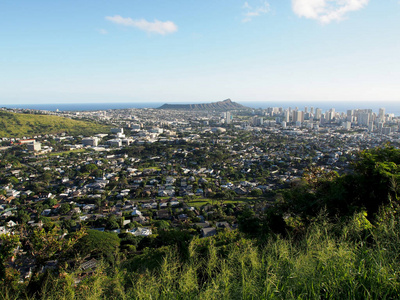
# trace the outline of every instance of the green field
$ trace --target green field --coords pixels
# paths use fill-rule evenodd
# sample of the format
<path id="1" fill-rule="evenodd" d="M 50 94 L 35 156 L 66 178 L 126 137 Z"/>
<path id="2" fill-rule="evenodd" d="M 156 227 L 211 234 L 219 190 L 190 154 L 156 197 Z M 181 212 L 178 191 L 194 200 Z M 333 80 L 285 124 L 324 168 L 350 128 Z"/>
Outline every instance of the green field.
<path id="1" fill-rule="evenodd" d="M 59 152 L 55 152 L 49 153 L 49 156 L 60 156 L 69 155 L 71 153 L 79 153 L 87 151 L 84 149 L 77 149 L 75 150 L 71 150 Z"/>
<path id="2" fill-rule="evenodd" d="M 93 122 L 77 120 L 61 117 L 49 115 L 27 114 L 20 114 L 3 111 L 0 111 L 0 137 L 31 137 L 35 135 L 52 134 L 56 134 L 64 132 L 73 135 L 90 135 L 98 133 L 107 133 L 111 127 Z"/>
<path id="3" fill-rule="evenodd" d="M 199 208 L 205 205 L 211 204 L 209 205 L 211 205 L 219 203 L 230 204 L 246 203 L 246 202 L 250 201 L 254 201 L 255 199 L 246 198 L 242 198 L 233 200 L 222 200 L 218 199 L 202 198 L 195 198 L 195 199 L 188 202 L 186 203 L 190 206 L 193 206 L 197 208 Z"/>

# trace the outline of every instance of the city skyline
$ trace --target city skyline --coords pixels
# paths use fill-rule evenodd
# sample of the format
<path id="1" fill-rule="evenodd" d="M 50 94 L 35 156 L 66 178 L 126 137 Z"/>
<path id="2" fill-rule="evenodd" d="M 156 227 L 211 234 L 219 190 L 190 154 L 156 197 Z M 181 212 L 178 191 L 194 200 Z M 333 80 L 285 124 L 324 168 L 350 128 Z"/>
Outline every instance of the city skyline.
<path id="1" fill-rule="evenodd" d="M 107 1 L 94 1 L 59 3 L 41 0 L 4 2 L 0 4 L 0 36 L 3 42 L 0 48 L 0 81 L 0 102 L 4 104 L 110 102 L 209 102 L 229 97 L 242 104 L 252 101 L 286 101 L 302 103 L 312 102 L 349 101 L 349 106 L 376 101 L 395 102 L 400 100 L 398 81 L 400 77 L 400 44 L 397 38 L 400 33 L 400 3 L 396 0 L 382 2 L 365 0 L 327 1 L 292 0 L 282 1 L 204 1 L 200 2 L 178 1 L 122 1 L 111 3 Z"/>

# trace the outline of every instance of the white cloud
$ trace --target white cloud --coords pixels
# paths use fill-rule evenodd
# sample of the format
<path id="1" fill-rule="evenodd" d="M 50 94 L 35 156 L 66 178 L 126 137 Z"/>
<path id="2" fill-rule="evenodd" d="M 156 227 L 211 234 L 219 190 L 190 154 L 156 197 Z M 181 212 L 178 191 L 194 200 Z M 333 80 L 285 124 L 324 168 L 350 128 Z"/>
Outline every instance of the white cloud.
<path id="1" fill-rule="evenodd" d="M 152 23 L 144 19 L 134 20 L 130 18 L 125 18 L 119 15 L 114 16 L 110 16 L 104 17 L 108 20 L 114 23 L 125 26 L 134 27 L 149 33 L 155 33 L 163 35 L 169 34 L 177 31 L 178 26 L 171 21 L 167 21 L 163 22 L 155 19 Z"/>
<path id="2" fill-rule="evenodd" d="M 104 29 L 99 29 L 98 31 L 99 33 L 104 35 L 108 34 L 108 31 Z"/>
<path id="3" fill-rule="evenodd" d="M 242 22 L 248 22 L 252 20 L 252 18 L 257 17 L 264 14 L 268 13 L 270 11 L 270 7 L 269 3 L 265 1 L 260 4 L 262 5 L 255 7 L 253 7 L 246 1 L 242 7 L 245 11 L 244 14 L 243 12 L 244 18 L 243 17 Z"/>
<path id="4" fill-rule="evenodd" d="M 322 23 L 326 24 L 332 21 L 338 21 L 343 20 L 346 14 L 350 12 L 359 10 L 363 8 L 368 4 L 369 0 L 292 0 L 292 8 L 295 14 L 299 16 L 320 21 Z"/>

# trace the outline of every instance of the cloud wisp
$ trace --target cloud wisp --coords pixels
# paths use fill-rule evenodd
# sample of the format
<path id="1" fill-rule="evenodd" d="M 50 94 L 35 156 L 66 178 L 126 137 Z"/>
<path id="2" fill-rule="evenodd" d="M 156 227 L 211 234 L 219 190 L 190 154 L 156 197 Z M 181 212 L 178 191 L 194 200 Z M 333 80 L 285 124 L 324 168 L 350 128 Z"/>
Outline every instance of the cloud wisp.
<path id="1" fill-rule="evenodd" d="M 114 23 L 125 26 L 132 27 L 139 29 L 148 33 L 152 33 L 164 35 L 173 33 L 178 30 L 178 26 L 171 21 L 167 21 L 163 22 L 155 19 L 152 23 L 144 19 L 140 19 L 136 20 L 129 18 L 125 18 L 119 15 L 114 16 L 106 16 L 105 19 Z"/>
<path id="2" fill-rule="evenodd" d="M 292 8 L 295 14 L 300 17 L 317 20 L 323 24 L 327 24 L 333 21 L 340 21 L 344 19 L 347 13 L 359 10 L 363 8 L 368 4 L 369 0 L 292 0 Z"/>
<path id="3" fill-rule="evenodd" d="M 243 15 L 244 17 L 242 20 L 242 22 L 249 22 L 255 17 L 257 17 L 267 13 L 270 11 L 270 7 L 269 3 L 265 1 L 260 4 L 262 5 L 255 7 L 252 6 L 246 1 L 242 7 L 244 11 Z"/>
<path id="4" fill-rule="evenodd" d="M 104 29 L 98 29 L 98 32 L 103 35 L 109 34 L 108 33 L 108 31 Z"/>

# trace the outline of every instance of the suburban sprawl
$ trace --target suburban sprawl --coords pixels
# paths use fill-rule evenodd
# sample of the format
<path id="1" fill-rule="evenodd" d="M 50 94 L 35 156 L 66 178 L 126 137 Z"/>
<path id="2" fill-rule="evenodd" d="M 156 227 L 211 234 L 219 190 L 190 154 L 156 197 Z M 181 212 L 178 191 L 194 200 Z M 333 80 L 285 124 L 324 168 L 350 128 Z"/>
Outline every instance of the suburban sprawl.
<path id="1" fill-rule="evenodd" d="M 5 266 L 8 276 L 14 276 L 20 284 L 28 284 L 33 276 L 40 276 L 51 270 L 74 270 L 74 285 L 94 275 L 98 268 L 150 256 L 147 251 L 155 251 L 169 245 L 178 244 L 178 253 L 182 247 L 177 241 L 205 240 L 212 236 L 231 236 L 243 232 L 251 236 L 257 233 L 258 227 L 251 227 L 249 220 L 265 217 L 280 202 L 285 192 L 299 185 L 310 172 L 339 176 L 353 172 L 353 163 L 364 150 L 389 147 L 399 148 L 400 134 L 400 118 L 381 109 L 376 112 L 369 109 L 358 109 L 338 112 L 333 108 L 327 111 L 311 107 L 302 108 L 230 109 L 198 110 L 169 107 L 164 109 L 128 109 L 97 111 L 44 111 L 2 108 L 0 113 L 53 116 L 102 124 L 101 130 L 90 135 L 72 134 L 67 131 L 52 133 L 41 132 L 23 136 L 0 136 L 0 234 L 9 237 L 18 236 L 18 241 Z M 298 214 L 284 214 L 286 222 L 296 222 Z M 76 246 L 78 255 L 73 256 L 66 250 Z M 55 243 L 47 246 L 39 245 L 41 240 L 51 241 Z M 103 241 L 104 245 L 96 247 L 96 239 Z M 68 244 L 76 236 L 76 245 Z"/>

